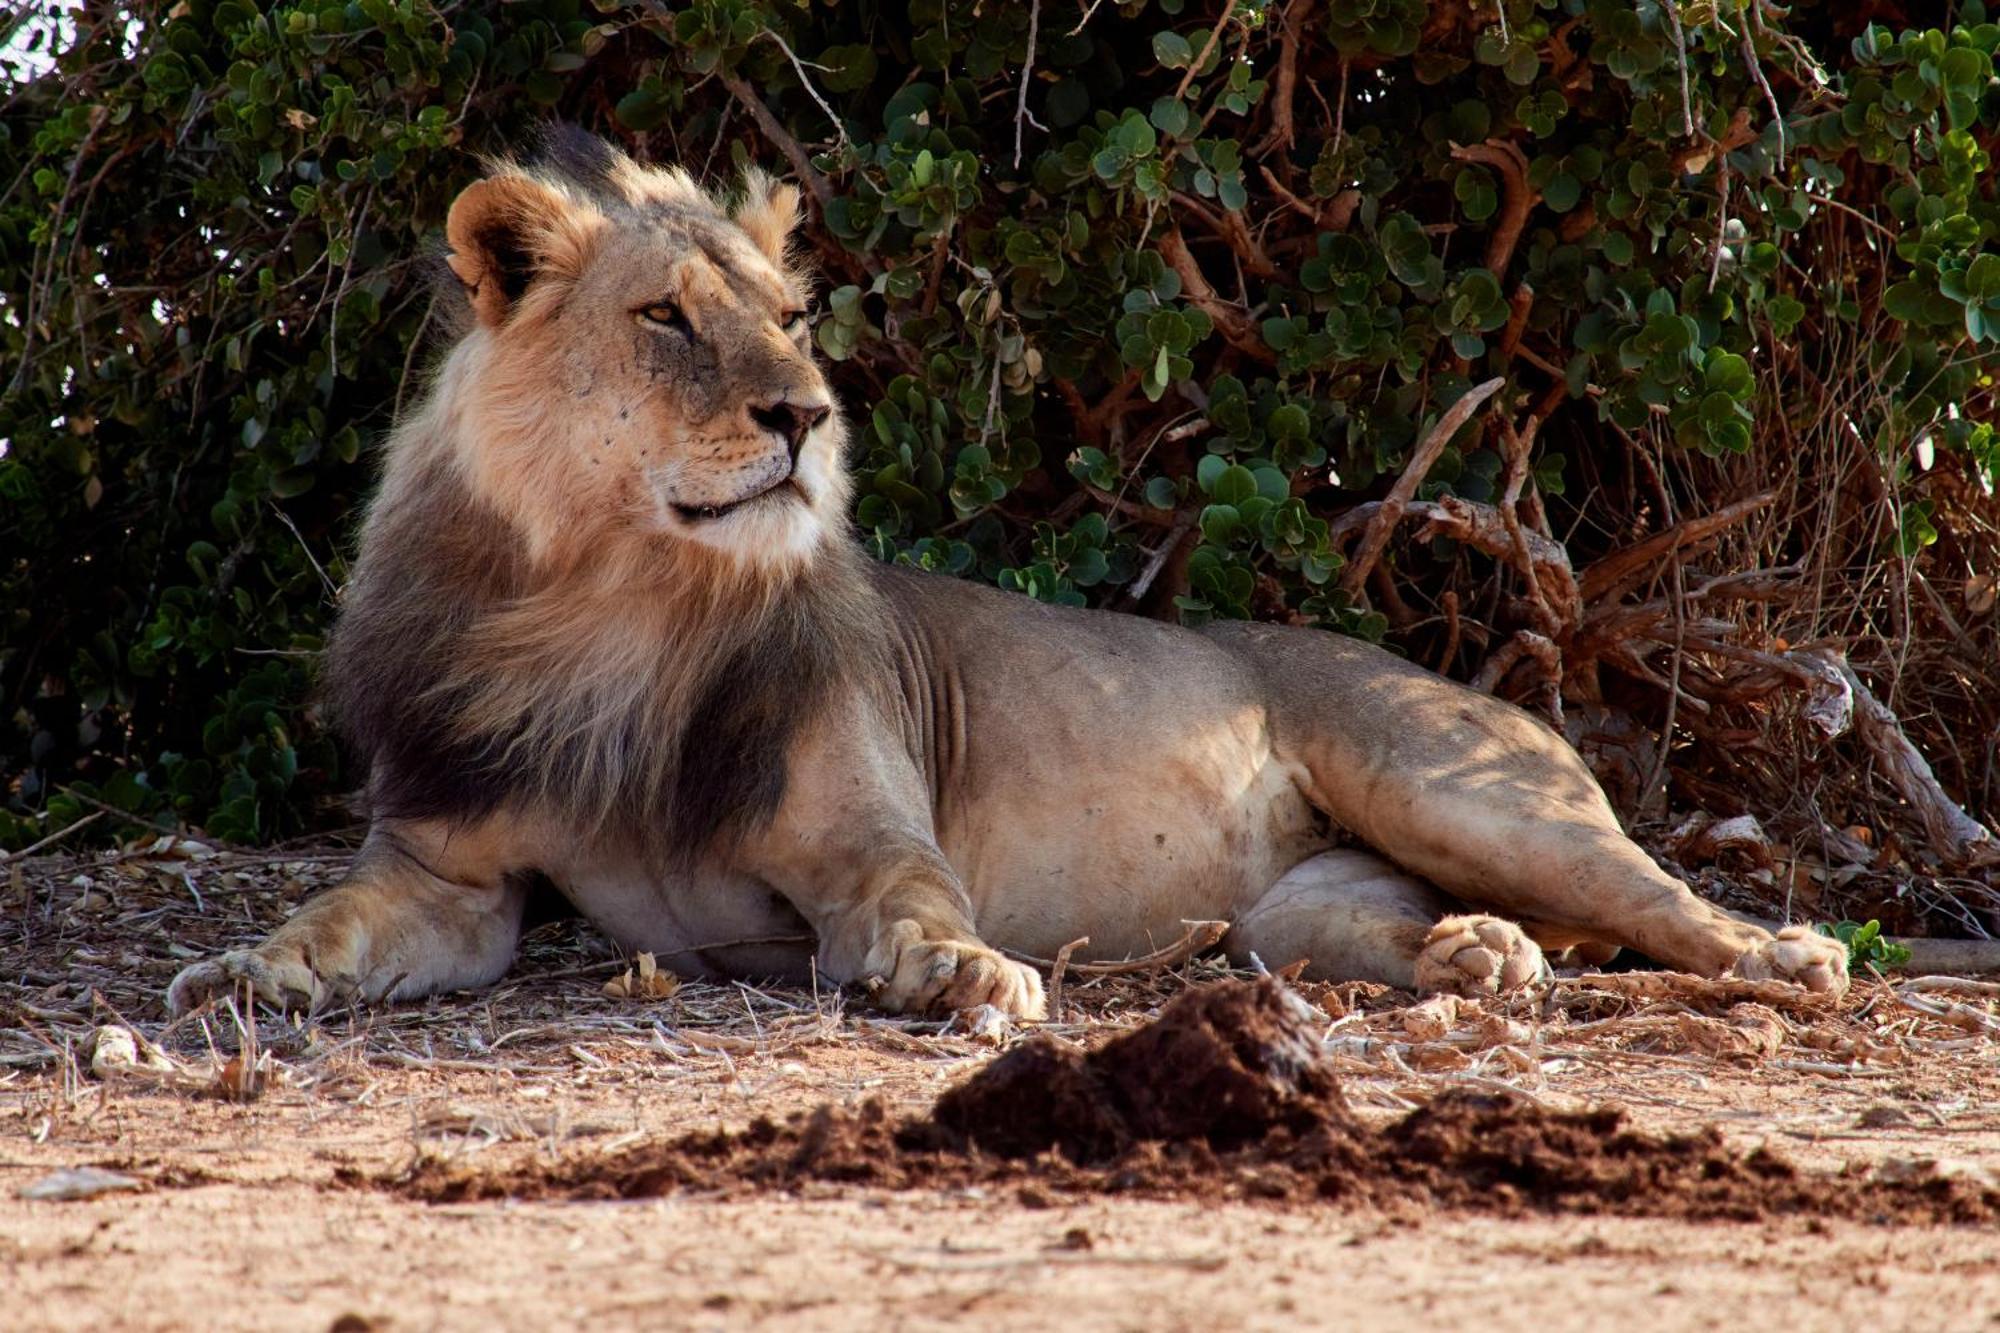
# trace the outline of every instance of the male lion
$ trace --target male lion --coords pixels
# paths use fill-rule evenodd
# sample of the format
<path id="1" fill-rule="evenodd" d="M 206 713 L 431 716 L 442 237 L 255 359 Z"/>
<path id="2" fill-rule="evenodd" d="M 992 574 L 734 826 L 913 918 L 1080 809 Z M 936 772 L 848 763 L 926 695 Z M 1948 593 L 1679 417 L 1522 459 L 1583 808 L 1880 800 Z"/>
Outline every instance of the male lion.
<path id="1" fill-rule="evenodd" d="M 395 430 L 325 668 L 330 705 L 366 771 L 372 829 L 345 882 L 310 901 L 261 945 L 187 968 L 169 992 L 181 1011 L 245 978 L 273 1004 L 406 998 L 495 982 L 511 964 L 530 891 L 549 882 L 621 945 L 709 975 L 824 977 L 864 985 L 891 1011 L 943 1011 L 987 1002 L 1024 1019 L 1045 1014 L 1039 974 L 1000 950 L 1045 957 L 1086 934 L 1097 957 L 1124 957 L 1178 937 L 1184 918 L 1230 919 L 1230 953 L 1423 991 L 1495 992 L 1544 974 L 1543 947 L 1622 945 L 1696 973 L 1790 978 L 1819 991 L 1847 986 L 1843 947 L 1797 927 L 1772 935 L 1701 902 L 1628 839 L 1579 756 L 1526 713 L 1351 639 L 1297 628 L 1225 623 L 1198 631 L 1107 612 L 1070 609 L 867 561 L 848 531 L 843 424 L 808 341 L 805 280 L 786 252 L 799 196 L 755 174 L 734 206 L 581 135 L 557 139 L 535 166 L 503 165 L 459 195 L 447 219 L 448 258 L 472 317 L 420 407 Z M 1337 829 L 1375 850 L 1333 850 Z"/>

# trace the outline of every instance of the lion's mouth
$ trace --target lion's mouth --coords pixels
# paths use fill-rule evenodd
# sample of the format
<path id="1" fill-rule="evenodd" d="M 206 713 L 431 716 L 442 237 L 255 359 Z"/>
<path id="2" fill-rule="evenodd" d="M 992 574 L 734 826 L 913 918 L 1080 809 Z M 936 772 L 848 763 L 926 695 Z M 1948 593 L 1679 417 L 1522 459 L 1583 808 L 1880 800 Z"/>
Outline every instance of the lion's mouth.
<path id="1" fill-rule="evenodd" d="M 675 502 L 670 506 L 682 520 L 691 523 L 705 522 L 718 520 L 749 506 L 785 498 L 787 493 L 805 498 L 794 477 L 787 476 L 767 487 L 741 499 L 717 505 L 688 505 Z"/>

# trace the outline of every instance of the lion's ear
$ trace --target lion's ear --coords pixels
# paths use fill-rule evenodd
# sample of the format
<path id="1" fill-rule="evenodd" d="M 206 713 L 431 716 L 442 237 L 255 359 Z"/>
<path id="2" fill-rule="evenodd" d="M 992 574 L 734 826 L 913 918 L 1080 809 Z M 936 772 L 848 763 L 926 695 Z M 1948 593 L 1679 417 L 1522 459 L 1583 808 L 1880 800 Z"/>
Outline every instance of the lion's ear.
<path id="1" fill-rule="evenodd" d="M 800 192 L 795 186 L 777 181 L 761 170 L 752 167 L 745 175 L 745 194 L 731 212 L 732 220 L 773 263 L 782 267 L 787 263 L 790 235 L 800 220 Z"/>
<path id="2" fill-rule="evenodd" d="M 447 221 L 448 266 L 466 288 L 476 314 L 483 324 L 502 324 L 535 280 L 546 273 L 572 278 L 580 271 L 588 232 L 588 208 L 574 202 L 561 191 L 523 174 L 506 172 L 468 186 L 453 203 Z"/>

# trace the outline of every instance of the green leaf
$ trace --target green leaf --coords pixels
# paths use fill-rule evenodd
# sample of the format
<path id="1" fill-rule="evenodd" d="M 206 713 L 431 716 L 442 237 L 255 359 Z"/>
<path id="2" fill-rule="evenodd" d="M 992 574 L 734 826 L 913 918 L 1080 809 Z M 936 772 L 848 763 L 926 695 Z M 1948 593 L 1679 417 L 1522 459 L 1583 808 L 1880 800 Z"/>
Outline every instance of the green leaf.
<path id="1" fill-rule="evenodd" d="M 1150 113 L 1150 121 L 1161 133 L 1174 137 L 1183 135 L 1192 121 L 1188 106 L 1178 98 L 1162 97 L 1153 103 Z"/>
<path id="2" fill-rule="evenodd" d="M 1755 391 L 1755 378 L 1748 361 L 1739 355 L 1719 350 L 1712 350 L 1706 359 L 1704 371 L 1706 385 L 1711 391 L 1728 395 L 1733 402 L 1748 399 Z"/>
<path id="3" fill-rule="evenodd" d="M 1554 211 L 1561 213 L 1571 211 L 1581 199 L 1582 183 L 1567 171 L 1558 171 L 1543 188 L 1543 201 Z"/>
<path id="4" fill-rule="evenodd" d="M 1241 517 L 1233 506 L 1225 504 L 1211 504 L 1202 511 L 1199 523 L 1205 540 L 1218 543 L 1226 542 L 1241 526 Z"/>
<path id="5" fill-rule="evenodd" d="M 627 128 L 639 132 L 650 131 L 664 122 L 671 109 L 666 99 L 654 90 L 642 87 L 628 93 L 617 102 L 614 108 L 614 117 Z"/>
<path id="6" fill-rule="evenodd" d="M 1974 258 L 1966 270 L 1964 278 L 1965 285 L 1972 298 L 1984 301 L 2000 297 L 2000 255 L 1982 253 Z"/>
<path id="7" fill-rule="evenodd" d="M 1267 420 L 1266 429 L 1275 440 L 1293 440 L 1305 438 L 1310 431 L 1311 419 L 1306 408 L 1296 403 L 1286 403 L 1274 409 Z"/>
<path id="8" fill-rule="evenodd" d="M 1220 477 L 1231 466 L 1226 458 L 1217 454 L 1206 454 L 1199 460 L 1196 470 L 1196 482 L 1204 494 L 1213 495 Z"/>
<path id="9" fill-rule="evenodd" d="M 1765 311 L 1771 322 L 1773 331 L 1779 337 L 1789 336 L 1806 312 L 1806 307 L 1790 295 L 1778 295 L 1766 301 Z"/>
<path id="10" fill-rule="evenodd" d="M 825 91 L 833 93 L 848 93 L 860 90 L 873 82 L 878 68 L 878 58 L 871 44 L 834 45 L 824 49 L 816 60 L 820 67 L 819 84 Z"/>
<path id="11" fill-rule="evenodd" d="M 1992 59 L 1988 53 L 1964 47 L 1957 47 L 1946 52 L 1939 66 L 1943 82 L 1971 90 L 1983 85 L 1993 76 Z"/>
<path id="12" fill-rule="evenodd" d="M 1232 465 L 1221 472 L 1209 490 L 1217 501 L 1225 505 L 1238 506 L 1259 492 L 1256 477 L 1250 470 L 1240 465 Z"/>
<path id="13" fill-rule="evenodd" d="M 1892 317 L 1907 323 L 1917 323 L 1924 321 L 1927 304 L 1933 291 L 1919 279 L 1910 278 L 1893 283 L 1883 294 L 1882 302 L 1884 310 Z"/>

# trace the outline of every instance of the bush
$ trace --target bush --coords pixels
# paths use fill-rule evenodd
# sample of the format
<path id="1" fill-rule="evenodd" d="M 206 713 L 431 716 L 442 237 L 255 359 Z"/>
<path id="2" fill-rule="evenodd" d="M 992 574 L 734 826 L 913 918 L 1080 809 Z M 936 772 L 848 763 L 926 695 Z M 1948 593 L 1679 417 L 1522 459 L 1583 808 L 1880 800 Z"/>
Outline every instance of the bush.
<path id="1" fill-rule="evenodd" d="M 751 159 L 789 168 L 818 200 L 810 237 L 827 281 L 816 332 L 857 422 L 858 524 L 876 554 L 1064 601 L 1185 618 L 1264 616 L 1364 633 L 1491 686 L 1662 722 L 1669 644 L 1685 728 L 1751 696 L 1687 637 L 1721 634 L 1699 610 L 1618 621 L 1664 565 L 1591 582 L 1602 556 L 1767 487 L 1780 493 L 1721 550 L 1725 566 L 1818 561 L 1850 644 L 1910 632 L 1911 576 L 1943 586 L 1964 634 L 1981 624 L 1975 549 L 1999 464 L 1987 357 L 2000 336 L 2000 224 L 1987 155 L 2000 121 L 1999 29 L 1966 2 L 1949 30 L 1895 32 L 1867 21 L 1875 5 L 1804 1 L 1790 12 L 1699 0 L 1337 0 L 1063 3 L 534 0 L 101 3 L 70 12 L 40 0 L 15 29 L 0 137 L 0 449 L 1 845 L 20 845 L 99 802 L 153 821 L 188 820 L 225 839 L 266 840 L 313 824 L 352 782 L 316 718 L 309 686 L 379 439 L 433 350 L 426 268 L 454 191 L 558 117 L 619 137 L 633 153 L 725 178 Z M 1350 568 L 1345 550 L 1441 413 L 1488 376 L 1506 387 L 1440 448 L 1409 499 L 1464 502 L 1454 519 Z M 1978 796 L 1978 756 L 1939 767 L 1961 800 Z M 1901 571 L 1903 621 L 1882 621 L 1881 570 Z M 1574 607 L 1547 584 L 1560 563 L 1584 571 Z M 1747 652 L 1781 653 L 1776 620 Z"/>

